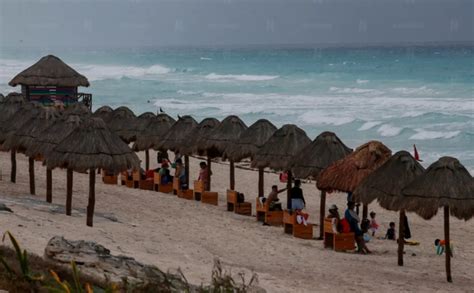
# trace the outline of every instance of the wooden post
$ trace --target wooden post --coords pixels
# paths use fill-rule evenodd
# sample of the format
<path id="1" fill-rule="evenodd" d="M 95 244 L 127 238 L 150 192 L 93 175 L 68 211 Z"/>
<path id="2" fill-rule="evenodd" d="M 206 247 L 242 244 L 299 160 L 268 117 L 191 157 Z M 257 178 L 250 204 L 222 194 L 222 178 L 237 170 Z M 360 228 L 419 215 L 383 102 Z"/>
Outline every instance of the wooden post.
<path id="1" fill-rule="evenodd" d="M 73 170 L 68 168 L 67 171 L 67 188 L 66 207 L 66 215 L 71 216 L 72 206 L 72 196 L 73 178 Z"/>
<path id="2" fill-rule="evenodd" d="M 90 180 L 89 185 L 89 196 L 87 210 L 87 226 L 93 227 L 93 219 L 95 204 L 95 169 L 91 168 L 89 172 L 90 177 L 89 180 Z"/>
<path id="3" fill-rule="evenodd" d="M 404 241 L 404 237 L 405 231 L 404 233 L 405 227 L 404 228 L 405 216 L 405 210 L 403 209 L 400 210 L 399 219 L 399 227 L 398 246 L 398 264 L 399 266 L 403 266 L 404 265 L 403 261 Z"/>
<path id="4" fill-rule="evenodd" d="M 46 170 L 46 200 L 48 203 L 52 203 L 52 170 L 48 168 Z"/>
<path id="5" fill-rule="evenodd" d="M 11 181 L 12 183 L 16 183 L 16 152 L 15 150 L 11 150 Z"/>
<path id="6" fill-rule="evenodd" d="M 146 149 L 145 152 L 145 168 L 146 166 L 145 170 L 148 171 L 150 167 L 150 160 L 149 149 Z"/>
<path id="7" fill-rule="evenodd" d="M 368 218 L 368 205 L 364 204 L 363 203 L 363 207 L 362 218 L 363 220 Z"/>
<path id="8" fill-rule="evenodd" d="M 320 233 L 319 240 L 322 240 L 324 237 L 324 227 L 325 211 L 326 197 L 326 193 L 325 191 L 321 191 L 320 208 Z"/>
<path id="9" fill-rule="evenodd" d="M 263 167 L 259 167 L 258 172 L 258 195 L 259 197 L 263 197 L 264 195 L 264 169 Z"/>
<path id="10" fill-rule="evenodd" d="M 35 195 L 35 183 L 34 166 L 34 158 L 29 157 L 29 176 L 30 190 L 30 194 Z"/>
<path id="11" fill-rule="evenodd" d="M 188 190 L 190 188 L 189 179 L 189 168 L 190 170 L 189 161 L 189 156 L 187 155 L 184 156 L 185 162 L 185 178 L 186 186 L 188 186 Z"/>
<path id="12" fill-rule="evenodd" d="M 450 210 L 449 206 L 444 206 L 444 223 L 445 243 L 445 247 L 446 267 L 446 271 L 447 281 L 451 283 L 452 282 L 451 269 L 451 252 L 450 241 L 449 222 L 449 218 Z"/>
<path id="13" fill-rule="evenodd" d="M 291 205 L 291 190 L 292 184 L 291 184 L 292 179 L 292 175 L 291 171 L 287 171 L 288 176 L 287 177 L 287 209 L 290 210 L 291 210 L 292 206 Z"/>
<path id="14" fill-rule="evenodd" d="M 230 190 L 235 190 L 235 170 L 234 161 L 232 160 L 230 160 Z"/>
<path id="15" fill-rule="evenodd" d="M 207 159 L 208 171 L 208 186 L 205 187 L 206 191 L 210 191 L 211 189 L 211 175 L 212 171 L 211 166 L 211 159 L 208 155 Z"/>

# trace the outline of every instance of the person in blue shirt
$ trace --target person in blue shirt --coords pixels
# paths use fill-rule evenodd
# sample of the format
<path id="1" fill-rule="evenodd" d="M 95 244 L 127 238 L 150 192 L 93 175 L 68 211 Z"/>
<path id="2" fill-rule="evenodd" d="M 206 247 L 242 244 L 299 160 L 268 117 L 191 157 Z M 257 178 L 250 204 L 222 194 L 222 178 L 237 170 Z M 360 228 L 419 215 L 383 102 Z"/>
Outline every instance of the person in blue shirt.
<path id="1" fill-rule="evenodd" d="M 357 241 L 358 252 L 363 254 L 370 253 L 372 252 L 367 248 L 367 247 L 363 238 L 363 232 L 360 228 L 359 225 L 360 219 L 357 214 L 354 210 L 355 206 L 355 202 L 351 201 L 347 203 L 348 208 L 346 210 L 344 216 L 349 223 L 350 228 L 352 233 L 354 231 L 356 243 Z"/>

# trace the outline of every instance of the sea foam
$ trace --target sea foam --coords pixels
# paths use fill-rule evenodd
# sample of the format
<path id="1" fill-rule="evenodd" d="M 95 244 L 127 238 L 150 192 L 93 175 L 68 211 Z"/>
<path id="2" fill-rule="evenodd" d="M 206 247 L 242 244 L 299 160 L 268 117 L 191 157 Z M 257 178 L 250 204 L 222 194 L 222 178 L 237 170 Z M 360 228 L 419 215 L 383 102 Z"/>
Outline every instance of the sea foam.
<path id="1" fill-rule="evenodd" d="M 422 140 L 443 139 L 448 139 L 453 138 L 457 136 L 462 132 L 460 131 L 448 131 L 444 132 L 440 131 L 430 131 L 422 129 L 416 129 L 414 130 L 418 132 L 417 133 L 411 136 L 410 139 L 415 140 Z"/>
<path id="2" fill-rule="evenodd" d="M 255 75 L 239 74 L 241 75 L 226 74 L 222 75 L 222 74 L 211 73 L 207 75 L 206 74 L 206 79 L 212 80 L 225 81 L 230 81 L 234 80 L 239 81 L 266 81 L 275 79 L 280 77 L 277 75 Z"/>

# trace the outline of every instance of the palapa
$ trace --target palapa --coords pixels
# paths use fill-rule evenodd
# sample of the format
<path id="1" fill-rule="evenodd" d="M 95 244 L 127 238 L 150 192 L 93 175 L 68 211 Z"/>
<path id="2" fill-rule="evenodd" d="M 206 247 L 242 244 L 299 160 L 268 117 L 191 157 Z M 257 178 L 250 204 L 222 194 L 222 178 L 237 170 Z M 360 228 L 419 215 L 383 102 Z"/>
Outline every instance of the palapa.
<path id="1" fill-rule="evenodd" d="M 139 136 L 146 131 L 152 120 L 156 118 L 155 114 L 151 112 L 145 112 L 138 116 L 135 120 L 135 124 L 133 127 L 135 133 L 134 142 L 135 140 L 135 143 Z M 147 149 L 145 150 L 146 156 L 146 165 L 145 169 L 148 170 L 149 168 L 149 150 Z"/>
<path id="2" fill-rule="evenodd" d="M 9 83 L 10 86 L 24 85 L 31 86 L 68 86 L 72 87 L 83 86 L 88 87 L 89 83 L 86 77 L 80 74 L 57 57 L 52 55 L 44 56 L 37 62 L 14 77 Z"/>
<path id="3" fill-rule="evenodd" d="M 0 104 L 0 128 L 1 130 L 3 124 L 11 118 L 20 108 L 25 102 L 25 101 L 24 97 L 20 94 L 16 93 L 9 93 L 3 100 Z"/>
<path id="4" fill-rule="evenodd" d="M 136 136 L 136 132 L 135 127 L 137 118 L 133 112 L 128 107 L 122 106 L 114 110 L 111 115 L 110 119 L 106 122 L 109 129 L 117 134 L 124 142 L 129 143 L 135 140 Z"/>
<path id="5" fill-rule="evenodd" d="M 416 178 L 423 174 L 424 168 L 406 151 L 399 151 L 387 160 L 384 164 L 367 176 L 355 190 L 353 194 L 353 199 L 367 205 L 376 200 L 379 202 L 380 206 L 388 210 L 396 211 L 400 211 L 399 220 L 399 239 L 404 239 L 405 209 L 401 208 L 404 198 L 402 194 L 402 189 L 410 183 Z M 404 241 L 398 241 L 398 265 L 403 266 L 403 257 Z"/>
<path id="6" fill-rule="evenodd" d="M 66 107 L 63 112 L 63 115 L 72 115 L 87 116 L 92 115 L 92 114 L 89 108 L 85 104 L 81 102 L 77 102 Z"/>
<path id="7" fill-rule="evenodd" d="M 100 118 L 107 124 L 111 118 L 112 117 L 113 109 L 109 106 L 105 105 L 97 109 L 92 115 L 93 117 Z"/>
<path id="8" fill-rule="evenodd" d="M 199 141 L 204 138 L 209 136 L 215 128 L 217 128 L 220 123 L 220 121 L 214 118 L 205 118 L 194 128 L 188 136 L 188 139 L 181 144 L 178 150 L 181 154 L 186 155 L 191 155 L 195 154 L 204 155 L 204 151 L 200 152 L 199 153 L 199 149 L 203 149 L 199 145 Z"/>
<path id="9" fill-rule="evenodd" d="M 441 206 L 444 210 L 444 221 L 446 268 L 447 281 L 452 283 L 451 268 L 451 254 L 449 224 L 449 218 L 450 214 L 459 219 L 470 220 L 474 214 L 474 179 L 460 162 L 456 158 L 448 157 L 442 157 L 437 161 L 430 165 L 426 171 L 409 184 L 402 190 L 403 196 L 402 207 L 409 211 L 415 212 L 425 219 L 429 219 L 435 216 Z"/>
<path id="10" fill-rule="evenodd" d="M 141 131 L 137 134 L 137 138 L 133 146 L 133 151 L 142 151 L 150 149 L 154 147 L 154 143 L 162 140 L 167 133 L 175 122 L 173 118 L 168 115 L 164 113 L 161 113 L 152 118 L 147 126 Z"/>
<path id="11" fill-rule="evenodd" d="M 153 148 L 157 150 L 165 151 L 170 150 L 174 152 L 178 150 L 181 145 L 188 139 L 188 136 L 192 131 L 198 124 L 194 118 L 188 115 L 184 115 L 186 116 L 179 117 L 178 121 L 175 122 L 167 132 L 164 137 L 160 139 L 158 138 L 154 139 Z"/>
<path id="12" fill-rule="evenodd" d="M 138 169 L 140 164 L 137 156 L 118 136 L 109 130 L 104 122 L 98 118 L 89 118 L 83 122 L 81 126 L 72 131 L 64 140 L 55 147 L 46 160 L 47 166 L 52 169 L 56 167 L 67 168 L 80 172 L 89 171 L 89 177 L 90 181 L 89 190 L 89 201 L 87 209 L 87 225 L 92 227 L 95 202 L 95 169 L 98 168 L 108 170 L 115 173 L 130 169 Z"/>

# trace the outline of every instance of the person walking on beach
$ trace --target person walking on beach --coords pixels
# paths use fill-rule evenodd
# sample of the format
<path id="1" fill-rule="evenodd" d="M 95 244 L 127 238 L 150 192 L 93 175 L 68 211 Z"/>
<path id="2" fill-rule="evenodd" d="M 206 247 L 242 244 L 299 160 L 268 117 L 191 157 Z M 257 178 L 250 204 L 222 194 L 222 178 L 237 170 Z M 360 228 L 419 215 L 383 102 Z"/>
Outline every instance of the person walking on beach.
<path id="1" fill-rule="evenodd" d="M 301 181 L 297 179 L 297 180 L 294 181 L 294 187 L 290 190 L 291 202 L 291 210 L 301 210 L 305 208 L 305 201 L 301 187 Z"/>

